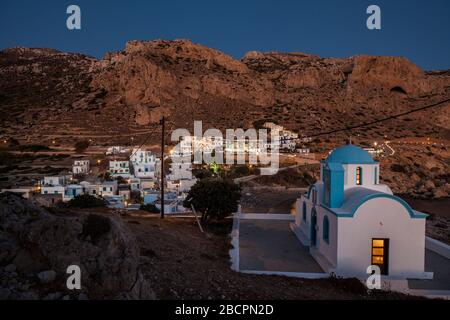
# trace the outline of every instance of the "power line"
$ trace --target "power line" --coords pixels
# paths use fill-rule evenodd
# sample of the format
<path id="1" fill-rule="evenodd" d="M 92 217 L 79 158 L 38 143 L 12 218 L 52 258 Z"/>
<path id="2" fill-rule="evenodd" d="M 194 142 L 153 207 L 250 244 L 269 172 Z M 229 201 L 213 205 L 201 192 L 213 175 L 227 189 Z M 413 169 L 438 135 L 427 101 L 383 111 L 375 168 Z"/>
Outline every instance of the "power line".
<path id="1" fill-rule="evenodd" d="M 146 137 L 140 146 L 133 152 L 132 153 L 129 157 L 130 162 L 131 160 L 131 159 L 144 145 L 155 131 L 158 127 L 157 125 L 156 127 L 154 127 Z"/>
<path id="2" fill-rule="evenodd" d="M 450 98 L 447 99 L 433 104 L 432 104 L 421 107 L 414 109 L 401 113 L 385 117 L 385 118 L 380 119 L 356 125 L 350 126 L 343 128 L 327 131 L 307 136 L 311 138 L 324 135 L 328 135 L 334 133 L 351 130 L 359 128 L 373 125 L 379 123 L 397 118 L 403 116 L 413 113 L 421 111 L 434 107 L 438 106 L 445 103 L 450 102 Z M 286 140 L 297 140 L 294 138 L 289 138 L 287 139 L 283 139 Z"/>
<path id="3" fill-rule="evenodd" d="M 310 138 L 336 133 L 344 131 L 347 131 L 360 128 L 369 126 L 397 118 L 403 116 L 435 107 L 439 106 L 446 103 L 450 102 L 450 98 L 438 102 L 417 108 L 408 111 L 393 115 L 387 116 L 387 117 L 364 123 L 356 125 L 351 126 L 347 126 L 343 128 L 322 132 L 307 136 Z M 148 135 L 138 149 L 130 155 L 130 160 L 133 155 L 140 149 L 141 149 L 158 127 L 154 127 L 152 131 Z M 285 141 L 290 140 L 296 140 L 299 138 L 288 138 L 283 140 Z"/>

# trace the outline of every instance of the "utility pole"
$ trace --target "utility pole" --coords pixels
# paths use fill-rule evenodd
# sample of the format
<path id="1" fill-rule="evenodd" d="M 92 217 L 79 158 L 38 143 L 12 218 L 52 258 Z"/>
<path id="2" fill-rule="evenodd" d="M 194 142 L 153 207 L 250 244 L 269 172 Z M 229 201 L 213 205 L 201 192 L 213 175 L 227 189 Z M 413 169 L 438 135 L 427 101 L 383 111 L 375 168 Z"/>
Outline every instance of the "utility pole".
<path id="1" fill-rule="evenodd" d="M 161 194 L 161 209 L 160 211 L 162 220 L 164 217 L 164 189 L 164 176 L 165 178 L 164 171 L 164 156 L 165 136 L 165 117 L 163 116 L 160 122 L 161 126 L 162 126 L 161 143 L 161 175 L 160 179 L 161 183 L 160 182 Z"/>

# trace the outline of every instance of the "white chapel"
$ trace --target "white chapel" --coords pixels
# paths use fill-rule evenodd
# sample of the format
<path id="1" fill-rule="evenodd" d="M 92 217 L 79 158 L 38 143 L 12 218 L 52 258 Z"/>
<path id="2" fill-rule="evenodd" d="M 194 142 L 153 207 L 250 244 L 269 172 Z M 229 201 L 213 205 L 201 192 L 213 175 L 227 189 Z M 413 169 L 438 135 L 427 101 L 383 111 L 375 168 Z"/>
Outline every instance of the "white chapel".
<path id="1" fill-rule="evenodd" d="M 426 214 L 413 210 L 404 200 L 394 195 L 388 186 L 380 183 L 379 179 L 380 171 L 379 163 L 373 160 L 368 152 L 352 144 L 335 148 L 321 164 L 320 180 L 311 186 L 308 191 L 297 200 L 295 222 L 291 227 L 304 246 L 309 246 L 309 251 L 324 271 L 341 276 L 367 276 L 367 268 L 372 265 L 379 266 L 382 275 L 394 278 L 430 278 L 430 274 L 424 271 L 425 259 L 425 230 Z"/>

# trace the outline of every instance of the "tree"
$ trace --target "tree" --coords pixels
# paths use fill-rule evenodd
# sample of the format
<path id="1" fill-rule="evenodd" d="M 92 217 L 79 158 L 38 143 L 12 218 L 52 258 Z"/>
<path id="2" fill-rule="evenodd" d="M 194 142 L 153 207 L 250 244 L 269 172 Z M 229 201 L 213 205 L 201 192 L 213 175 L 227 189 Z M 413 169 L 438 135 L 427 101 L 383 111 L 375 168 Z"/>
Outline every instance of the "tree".
<path id="1" fill-rule="evenodd" d="M 240 187 L 231 180 L 227 180 L 215 178 L 210 178 L 197 181 L 197 182 L 190 190 L 183 204 L 185 208 L 190 208 L 192 204 L 197 211 L 201 212 L 201 221 L 203 225 L 207 224 L 211 219 L 220 220 L 237 211 L 239 201 L 241 196 Z"/>
<path id="2" fill-rule="evenodd" d="M 121 184 L 128 184 L 128 180 L 124 178 L 121 176 L 117 176 L 116 180 L 118 181 L 116 182 L 120 185 Z"/>
<path id="3" fill-rule="evenodd" d="M 248 165 L 242 165 L 234 167 L 234 174 L 239 177 L 248 175 L 252 173 L 252 171 Z"/>
<path id="4" fill-rule="evenodd" d="M 101 172 L 98 176 L 98 178 L 99 178 L 106 181 L 111 181 L 113 180 L 111 176 L 111 173 L 107 171 L 102 173 Z"/>
<path id="5" fill-rule="evenodd" d="M 100 198 L 87 194 L 82 194 L 84 195 L 79 195 L 75 197 L 68 202 L 68 206 L 70 207 L 79 208 L 85 208 L 102 207 L 106 205 L 106 201 L 104 199 Z"/>
<path id="6" fill-rule="evenodd" d="M 88 140 L 83 140 L 76 142 L 74 146 L 77 153 L 82 153 L 89 147 L 90 143 Z"/>
<path id="7" fill-rule="evenodd" d="M 206 169 L 193 169 L 192 172 L 193 174 L 196 178 L 201 180 L 202 179 L 211 178 L 212 176 L 212 174 L 210 170 Z"/>

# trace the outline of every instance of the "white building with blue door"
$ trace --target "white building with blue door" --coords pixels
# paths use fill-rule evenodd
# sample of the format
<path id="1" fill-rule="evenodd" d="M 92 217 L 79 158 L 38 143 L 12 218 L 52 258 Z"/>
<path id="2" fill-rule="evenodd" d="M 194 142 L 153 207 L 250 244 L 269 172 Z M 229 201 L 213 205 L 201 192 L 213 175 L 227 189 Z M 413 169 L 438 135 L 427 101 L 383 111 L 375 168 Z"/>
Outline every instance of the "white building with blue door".
<path id="1" fill-rule="evenodd" d="M 303 244 L 309 247 L 310 253 L 326 272 L 342 276 L 367 276 L 367 268 L 372 265 L 379 265 L 381 273 L 392 278 L 429 278 L 433 275 L 424 271 L 425 257 L 425 224 L 427 215 L 414 210 L 402 199 L 394 195 L 388 186 L 380 183 L 379 179 L 380 171 L 379 163 L 373 160 L 367 151 L 351 144 L 336 148 L 330 153 L 326 160 L 322 161 L 320 180 L 310 186 L 309 191 L 297 200 L 295 221 L 292 225 L 292 229 Z"/>
<path id="2" fill-rule="evenodd" d="M 157 160 L 156 156 L 153 152 L 134 148 L 130 157 L 133 168 L 135 178 L 150 178 L 154 179 L 156 170 Z"/>

